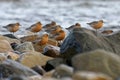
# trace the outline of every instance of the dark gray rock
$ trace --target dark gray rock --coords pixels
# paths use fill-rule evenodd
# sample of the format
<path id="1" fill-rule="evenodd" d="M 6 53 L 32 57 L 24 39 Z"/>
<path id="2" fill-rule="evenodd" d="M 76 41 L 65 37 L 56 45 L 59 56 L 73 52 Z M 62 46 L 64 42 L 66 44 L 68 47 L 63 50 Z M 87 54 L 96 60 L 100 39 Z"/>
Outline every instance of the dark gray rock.
<path id="1" fill-rule="evenodd" d="M 15 75 L 28 76 L 26 77 L 34 75 L 38 75 L 38 73 L 37 73 L 31 69 L 25 66 L 24 66 L 21 64 L 15 61 L 11 60 L 7 60 L 3 61 L 0 65 L 0 73 L 3 78 L 8 78 L 10 76 Z"/>
<path id="2" fill-rule="evenodd" d="M 111 35 L 112 39 L 109 38 L 101 35 L 99 33 L 96 37 L 96 35 L 94 31 L 83 28 L 79 28 L 81 29 L 73 29 L 72 33 L 71 31 L 70 33 L 64 41 L 60 48 L 60 53 L 62 54 L 60 54 L 62 58 L 63 58 L 67 61 L 68 61 L 69 64 L 71 64 L 70 61 L 73 56 L 79 53 L 79 54 L 84 52 L 91 51 L 97 49 L 104 49 L 104 50 L 113 52 L 120 55 L 120 48 L 119 50 L 120 46 L 120 42 L 119 44 L 117 43 L 119 41 L 115 38 L 120 38 L 118 37 L 113 37 L 117 34 Z M 113 42 L 116 41 L 117 41 L 117 42 Z M 119 35 L 120 37 L 120 34 Z"/>

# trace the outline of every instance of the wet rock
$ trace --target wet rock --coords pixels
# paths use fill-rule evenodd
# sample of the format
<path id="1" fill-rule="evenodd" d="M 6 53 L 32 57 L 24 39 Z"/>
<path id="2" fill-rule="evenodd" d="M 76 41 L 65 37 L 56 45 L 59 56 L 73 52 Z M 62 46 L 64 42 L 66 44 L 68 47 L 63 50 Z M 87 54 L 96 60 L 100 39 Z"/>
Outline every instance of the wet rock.
<path id="1" fill-rule="evenodd" d="M 60 48 L 61 57 L 62 57 L 67 60 L 70 66 L 71 64 L 71 59 L 74 55 L 89 51 L 91 51 L 97 49 L 104 49 L 104 50 L 113 52 L 120 55 L 119 52 L 120 54 L 120 48 L 119 50 L 120 44 L 116 44 L 118 43 L 113 41 L 115 40 L 112 40 L 107 37 L 102 36 L 100 35 L 96 36 L 94 32 L 91 30 L 86 29 L 82 28 L 78 29 L 73 29 L 73 30 L 64 41 Z"/>
<path id="2" fill-rule="evenodd" d="M 54 69 L 61 64 L 64 64 L 64 62 L 62 58 L 56 58 L 48 61 L 47 62 L 44 68 L 46 71 L 49 71 Z"/>
<path id="3" fill-rule="evenodd" d="M 34 51 L 34 48 L 31 42 L 25 42 L 23 43 L 18 45 L 15 49 L 17 51 L 21 52 L 30 51 Z"/>
<path id="4" fill-rule="evenodd" d="M 37 65 L 38 66 L 32 67 L 32 69 L 41 75 L 42 75 L 46 72 L 45 71 L 42 67 Z"/>
<path id="5" fill-rule="evenodd" d="M 115 78 L 119 77 L 120 73 L 120 57 L 117 55 L 113 53 L 102 50 L 97 50 L 89 52 L 88 52 L 74 56 L 72 59 L 72 64 L 76 72 L 77 71 L 85 71 L 100 72 L 106 74 L 114 78 Z"/>
<path id="6" fill-rule="evenodd" d="M 5 53 L 3 52 L 13 51 L 12 47 L 11 47 L 9 42 L 6 40 L 0 40 L 0 52 L 1 52 Z"/>
<path id="7" fill-rule="evenodd" d="M 38 52 L 33 51 L 30 51 L 26 52 L 22 54 L 21 55 L 19 59 L 18 60 L 20 63 L 31 68 L 37 65 L 38 65 L 42 66 L 46 64 L 47 61 L 53 59 L 53 58 L 46 56 Z"/>
<path id="8" fill-rule="evenodd" d="M 54 58 L 59 56 L 60 52 L 60 48 L 56 46 L 49 45 L 45 47 L 43 51 L 43 54 L 47 56 L 54 57 Z"/>
<path id="9" fill-rule="evenodd" d="M 21 64 L 15 61 L 11 60 L 7 60 L 3 61 L 0 65 L 0 75 L 1 73 L 3 78 L 8 78 L 9 76 L 16 75 L 21 76 L 19 75 L 23 76 L 27 76 L 38 75 L 36 72 L 29 68 L 25 66 L 24 66 Z"/>
<path id="10" fill-rule="evenodd" d="M 78 72 L 73 75 L 73 80 L 114 80 L 112 78 L 107 75 L 100 73 L 91 72 L 87 72 L 83 71 L 85 72 L 81 71 L 83 72 Z"/>
<path id="11" fill-rule="evenodd" d="M 66 65 L 60 64 L 62 65 L 57 66 L 53 74 L 53 77 L 58 78 L 67 77 L 71 77 L 73 73 L 73 68 Z"/>

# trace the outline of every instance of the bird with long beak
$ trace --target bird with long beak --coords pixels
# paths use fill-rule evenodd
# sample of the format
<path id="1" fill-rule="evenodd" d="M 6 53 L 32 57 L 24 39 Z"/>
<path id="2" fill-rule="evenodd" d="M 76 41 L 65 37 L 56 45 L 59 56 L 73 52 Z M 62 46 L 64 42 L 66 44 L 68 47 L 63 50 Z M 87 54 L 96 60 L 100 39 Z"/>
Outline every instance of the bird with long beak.
<path id="1" fill-rule="evenodd" d="M 96 29 L 96 36 L 97 34 L 97 30 L 101 28 L 102 26 L 103 28 L 103 22 L 104 24 L 103 20 L 98 20 L 100 21 L 95 21 L 88 23 L 86 23 L 92 27 L 92 28 Z"/>
<path id="2" fill-rule="evenodd" d="M 13 33 L 13 34 L 19 30 L 20 23 L 16 22 L 18 23 L 7 24 L 9 25 L 3 26 L 4 29 L 5 27 L 8 31 Z"/>
<path id="3" fill-rule="evenodd" d="M 28 28 L 25 29 L 28 30 L 34 33 L 36 33 L 42 30 L 42 26 L 41 22 L 38 22 L 32 25 Z"/>

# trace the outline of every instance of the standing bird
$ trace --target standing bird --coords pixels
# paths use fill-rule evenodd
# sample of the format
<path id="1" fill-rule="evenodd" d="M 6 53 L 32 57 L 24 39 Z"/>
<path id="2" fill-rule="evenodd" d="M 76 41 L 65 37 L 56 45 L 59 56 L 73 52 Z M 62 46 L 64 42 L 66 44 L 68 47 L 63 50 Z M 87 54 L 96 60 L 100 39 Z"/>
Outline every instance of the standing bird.
<path id="1" fill-rule="evenodd" d="M 74 29 L 75 28 L 81 28 L 81 24 L 77 23 L 74 24 L 76 25 L 73 25 L 67 28 L 66 29 L 70 31 Z"/>
<path id="2" fill-rule="evenodd" d="M 14 31 L 15 32 L 19 30 L 20 23 L 16 22 L 18 23 L 7 24 L 9 25 L 3 26 L 4 29 L 5 27 L 8 31 L 13 33 L 14 35 Z"/>
<path id="3" fill-rule="evenodd" d="M 60 30 L 59 32 L 54 35 L 53 34 L 53 38 L 57 41 L 58 45 L 61 45 L 61 41 L 64 40 L 64 39 L 66 35 L 65 31 L 64 30 Z"/>
<path id="4" fill-rule="evenodd" d="M 33 43 L 37 44 L 41 46 L 46 45 L 48 41 L 48 34 L 43 34 L 41 38 L 34 41 Z"/>
<path id="5" fill-rule="evenodd" d="M 96 36 L 97 34 L 97 30 L 101 28 L 102 27 L 104 22 L 102 21 L 104 20 L 98 20 L 100 21 L 95 21 L 88 23 L 86 23 L 92 27 L 92 28 L 96 29 Z"/>
<path id="6" fill-rule="evenodd" d="M 36 33 L 40 31 L 41 29 L 42 31 L 42 26 L 41 22 L 38 22 L 32 25 L 28 28 L 25 29 L 28 30 L 34 33 Z"/>

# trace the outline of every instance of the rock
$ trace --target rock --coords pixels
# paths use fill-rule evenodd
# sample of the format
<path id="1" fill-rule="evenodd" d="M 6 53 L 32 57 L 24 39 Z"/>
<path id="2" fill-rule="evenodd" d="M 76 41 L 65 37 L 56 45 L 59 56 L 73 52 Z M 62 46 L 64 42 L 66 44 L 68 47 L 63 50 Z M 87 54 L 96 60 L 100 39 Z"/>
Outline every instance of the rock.
<path id="1" fill-rule="evenodd" d="M 52 71 L 49 71 L 45 73 L 44 74 L 42 78 L 51 78 L 55 70 L 50 70 Z"/>
<path id="2" fill-rule="evenodd" d="M 67 77 L 71 77 L 73 73 L 73 68 L 66 65 L 62 65 L 64 64 L 60 65 L 57 67 L 56 68 L 53 74 L 53 77 L 58 78 Z"/>
<path id="3" fill-rule="evenodd" d="M 34 51 L 34 48 L 31 42 L 25 42 L 23 43 L 18 45 L 15 49 L 17 51 L 21 52 L 30 51 Z"/>
<path id="4" fill-rule="evenodd" d="M 7 34 L 3 35 L 3 36 L 14 39 L 18 39 L 15 35 L 11 34 Z"/>
<path id="5" fill-rule="evenodd" d="M 56 46 L 49 45 L 45 47 L 43 51 L 43 54 L 47 56 L 54 57 L 55 58 L 59 56 L 60 52 L 60 48 Z"/>
<path id="6" fill-rule="evenodd" d="M 22 76 L 18 75 L 20 76 L 16 75 L 17 76 L 13 75 L 11 76 L 6 80 L 28 80 L 28 79 L 24 77 L 26 76 Z"/>
<path id="7" fill-rule="evenodd" d="M 46 64 L 47 61 L 52 59 L 54 58 L 49 57 L 37 52 L 33 51 L 30 51 L 26 52 L 22 54 L 21 55 L 19 59 L 18 60 L 20 63 L 31 68 L 37 65 L 38 65 L 42 66 Z"/>
<path id="8" fill-rule="evenodd" d="M 94 50 L 99 49 L 103 49 L 107 51 L 114 52 L 112 53 L 119 54 L 120 56 L 120 48 L 119 50 L 120 44 L 116 44 L 118 43 L 113 41 L 115 40 L 112 40 L 107 37 L 102 36 L 100 35 L 96 36 L 92 30 L 84 29 L 85 28 L 81 28 L 79 29 L 73 29 L 72 33 L 71 31 L 70 33 L 64 41 L 60 48 L 60 53 L 62 54 L 60 54 L 62 58 L 66 59 L 67 62 L 68 60 L 69 65 L 71 65 L 70 60 L 71 62 L 71 58 L 75 55 L 79 53 L 79 54 L 85 52 Z"/>
<path id="9" fill-rule="evenodd" d="M 0 52 L 2 53 L 10 51 L 14 51 L 13 50 L 10 45 L 8 41 L 6 40 L 0 40 Z"/>
<path id="10" fill-rule="evenodd" d="M 21 76 L 19 75 L 23 76 L 27 76 L 28 77 L 29 76 L 38 75 L 36 72 L 29 68 L 25 66 L 24 66 L 21 64 L 15 61 L 11 60 L 7 60 L 3 61 L 0 65 L 0 75 L 1 73 L 3 78 L 8 78 L 9 76 L 16 75 Z"/>
<path id="11" fill-rule="evenodd" d="M 0 53 L 0 63 L 7 59 L 6 55 L 4 54 L 6 53 Z"/>
<path id="12" fill-rule="evenodd" d="M 7 52 L 7 57 L 9 57 L 13 60 L 17 60 L 19 57 L 19 55 L 13 52 Z"/>
<path id="13" fill-rule="evenodd" d="M 48 77 L 50 78 L 43 78 L 39 80 L 57 80 L 59 79 L 52 78 Z"/>
<path id="14" fill-rule="evenodd" d="M 37 65 L 37 66 L 32 67 L 32 69 L 41 75 L 42 75 L 46 72 L 45 71 L 42 67 Z"/>
<path id="15" fill-rule="evenodd" d="M 119 77 L 120 73 L 120 57 L 117 55 L 113 53 L 105 51 L 106 50 L 96 50 L 94 51 L 88 52 L 74 56 L 72 59 L 72 64 L 76 72 L 77 71 L 85 71 L 100 72 L 106 74 L 114 78 L 115 78 Z"/>
<path id="16" fill-rule="evenodd" d="M 41 80 L 42 76 L 38 75 L 34 75 L 36 76 L 32 76 L 28 77 L 28 80 Z"/>
<path id="17" fill-rule="evenodd" d="M 62 58 L 56 58 L 48 61 L 47 62 L 44 68 L 46 71 L 49 71 L 54 69 L 61 64 L 64 64 L 64 62 Z"/>
<path id="18" fill-rule="evenodd" d="M 20 41 L 19 39 L 10 38 L 5 36 L 0 35 L 0 40 L 7 40 L 10 44 L 13 43 L 18 43 L 19 45 Z"/>
<path id="19" fill-rule="evenodd" d="M 114 80 L 112 78 L 107 75 L 101 73 L 89 72 L 81 71 L 83 72 L 76 72 L 73 76 L 73 80 Z"/>

